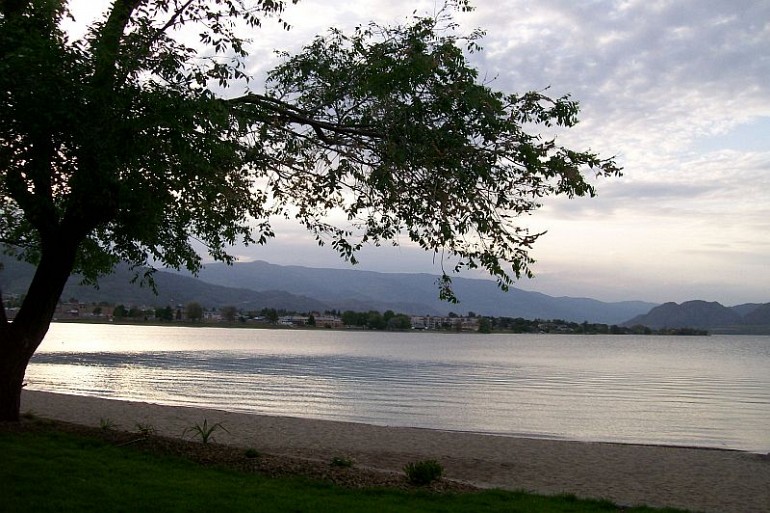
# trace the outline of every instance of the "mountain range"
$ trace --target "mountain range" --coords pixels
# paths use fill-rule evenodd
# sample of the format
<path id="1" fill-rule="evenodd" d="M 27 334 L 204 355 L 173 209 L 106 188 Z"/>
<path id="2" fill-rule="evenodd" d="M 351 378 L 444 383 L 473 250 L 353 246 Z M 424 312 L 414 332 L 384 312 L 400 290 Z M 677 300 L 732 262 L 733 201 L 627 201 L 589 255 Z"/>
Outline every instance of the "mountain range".
<path id="1" fill-rule="evenodd" d="M 623 326 L 643 325 L 653 329 L 670 328 L 690 328 L 705 329 L 713 332 L 726 333 L 770 333 L 770 303 L 760 304 L 751 303 L 728 307 L 724 306 L 717 302 L 710 302 L 695 300 L 679 304 L 670 302 L 654 307 L 647 313 L 636 317 L 624 323 Z"/>
<path id="2" fill-rule="evenodd" d="M 494 281 L 453 277 L 453 289 L 461 303 L 451 304 L 438 299 L 437 275 L 382 273 L 349 269 L 322 269 L 294 266 L 283 266 L 257 261 L 229 266 L 217 263 L 207 265 L 196 278 L 175 272 L 159 271 L 154 274 L 159 295 L 155 296 L 149 288 L 130 283 L 133 273 L 125 266 L 119 266 L 113 274 L 99 278 L 99 288 L 79 285 L 79 277 L 72 277 L 64 291 L 63 299 L 75 298 L 88 303 L 103 301 L 137 305 L 159 306 L 183 304 L 194 300 L 209 308 L 233 305 L 242 310 L 259 310 L 266 307 L 303 312 L 332 310 L 379 311 L 389 310 L 416 315 L 445 315 L 452 311 L 459 313 L 473 312 L 493 316 L 518 317 L 529 319 L 562 319 L 566 321 L 617 324 L 648 311 L 657 304 L 640 301 L 604 302 L 588 298 L 556 297 L 514 288 L 506 292 L 500 290 Z M 5 268 L 0 274 L 0 286 L 5 294 L 20 294 L 25 292 L 34 270 L 30 265 L 6 258 L 3 261 Z"/>
<path id="3" fill-rule="evenodd" d="M 76 276 L 69 280 L 61 299 L 75 298 L 84 303 L 108 302 L 115 304 L 155 306 L 176 305 L 195 301 L 208 308 L 232 305 L 243 311 L 271 308 L 300 312 L 391 310 L 412 315 L 446 315 L 451 311 L 458 313 L 474 312 L 482 315 L 531 319 L 561 319 L 566 321 L 614 324 L 627 326 L 642 325 L 655 329 L 668 328 L 693 328 L 726 333 L 770 333 L 770 304 L 751 303 L 727 307 L 718 303 L 695 300 L 679 304 L 671 302 L 659 304 L 640 301 L 604 302 L 588 298 L 559 297 L 513 288 L 506 292 L 500 290 L 494 281 L 453 277 L 453 289 L 461 303 L 451 304 L 438 299 L 438 277 L 430 274 L 384 273 L 351 269 L 324 269 L 295 266 L 284 266 L 257 261 L 229 266 L 218 263 L 206 265 L 196 277 L 170 271 L 156 271 L 157 296 L 151 289 L 130 283 L 135 273 L 126 266 L 118 266 L 114 273 L 100 278 L 98 288 L 80 285 Z M 23 294 L 35 271 L 31 265 L 7 258 L 1 258 L 4 268 L 0 273 L 0 286 L 4 294 Z"/>

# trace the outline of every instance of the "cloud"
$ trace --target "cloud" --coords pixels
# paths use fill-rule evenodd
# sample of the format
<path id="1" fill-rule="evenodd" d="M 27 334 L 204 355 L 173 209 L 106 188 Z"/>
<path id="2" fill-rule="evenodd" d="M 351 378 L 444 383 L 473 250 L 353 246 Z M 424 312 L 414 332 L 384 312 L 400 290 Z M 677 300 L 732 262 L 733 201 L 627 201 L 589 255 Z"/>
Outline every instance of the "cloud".
<path id="1" fill-rule="evenodd" d="M 476 11 L 456 15 L 464 30 L 486 28 L 485 51 L 470 56 L 492 88 L 509 92 L 548 89 L 554 97 L 569 93 L 582 104 L 581 121 L 574 129 L 557 132 L 561 144 L 617 157 L 625 169 L 623 178 L 597 180 L 598 197 L 591 199 L 546 198 L 543 209 L 519 221 L 536 231 L 549 230 L 534 248 L 536 280 L 521 285 L 557 295 L 568 294 L 613 299 L 641 298 L 659 301 L 701 298 L 733 303 L 769 300 L 770 274 L 766 262 L 770 261 L 770 88 L 770 3 L 765 0 L 602 0 L 582 3 L 569 0 L 498 0 L 494 2 L 476 0 Z M 253 34 L 253 55 L 248 69 L 260 78 L 277 63 L 274 49 L 296 50 L 331 25 L 349 30 L 372 19 L 381 22 L 403 22 L 414 12 L 432 12 L 441 1 L 362 0 L 334 5 L 322 0 L 306 0 L 288 7 L 284 18 L 295 27 L 288 33 L 270 22 Z M 346 266 L 330 248 L 319 248 L 300 226 L 280 224 L 277 238 L 265 247 L 236 251 L 250 258 L 305 265 Z M 377 248 L 364 250 L 362 268 L 392 271 L 439 271 L 431 255 L 407 245 L 399 249 Z M 95 2 L 77 1 L 80 10 L 93 11 Z"/>
<path id="2" fill-rule="evenodd" d="M 519 221 L 534 231 L 549 230 L 534 248 L 538 278 L 528 284 L 558 294 L 558 288 L 588 295 L 592 291 L 614 299 L 640 297 L 663 301 L 668 297 L 683 300 L 701 295 L 719 299 L 720 293 L 737 301 L 740 289 L 756 300 L 770 284 L 769 272 L 755 263 L 770 259 L 769 247 L 757 242 L 766 239 L 770 199 L 770 141 L 755 140 L 749 152 L 735 143 L 725 144 L 733 132 L 748 126 L 761 127 L 770 116 L 770 64 L 766 50 L 770 45 L 770 4 L 766 2 L 677 1 L 575 2 L 565 0 L 537 2 L 511 0 L 477 4 L 475 13 L 457 16 L 465 29 L 486 28 L 485 52 L 471 56 L 494 88 L 511 92 L 548 89 L 553 96 L 571 93 L 582 105 L 581 122 L 575 129 L 558 134 L 563 145 L 590 148 L 604 155 L 616 155 L 626 171 L 623 178 L 597 180 L 598 197 L 591 199 L 546 199 L 544 209 Z M 368 2 L 364 14 L 381 12 L 384 2 Z M 393 14 L 395 2 L 388 2 L 388 15 Z"/>
<path id="3" fill-rule="evenodd" d="M 677 152 L 691 144 L 695 138 L 709 134 L 724 133 L 739 124 L 770 112 L 770 84 L 766 79 L 770 72 L 765 50 L 770 43 L 770 30 L 764 20 L 770 19 L 770 4 L 763 2 L 730 3 L 693 1 L 661 2 L 541 2 L 534 6 L 530 2 L 510 1 L 496 4 L 499 10 L 484 9 L 477 21 L 488 29 L 486 66 L 499 76 L 498 84 L 517 89 L 541 89 L 550 84 L 555 94 L 572 92 L 584 108 L 582 140 L 600 139 L 591 146 L 621 148 L 624 160 L 635 161 L 653 146 L 657 152 Z"/>

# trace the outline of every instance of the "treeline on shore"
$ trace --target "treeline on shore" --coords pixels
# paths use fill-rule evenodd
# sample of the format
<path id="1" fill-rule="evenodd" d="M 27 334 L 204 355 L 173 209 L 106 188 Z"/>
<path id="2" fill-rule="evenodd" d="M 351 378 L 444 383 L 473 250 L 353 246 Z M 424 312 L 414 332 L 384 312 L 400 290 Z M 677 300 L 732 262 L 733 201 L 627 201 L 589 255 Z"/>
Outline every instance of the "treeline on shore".
<path id="1" fill-rule="evenodd" d="M 539 319 L 529 320 L 521 318 L 499 317 L 490 317 L 491 331 L 498 331 L 516 333 L 554 333 L 577 334 L 644 335 L 708 335 L 708 331 L 694 328 L 670 328 L 654 329 L 641 325 L 628 326 L 610 325 L 601 323 L 575 322 L 560 320 L 543 320 Z"/>
<path id="2" fill-rule="evenodd" d="M 707 335 L 707 330 L 688 328 L 674 328 L 652 329 L 644 325 L 624 326 L 600 323 L 575 322 L 558 319 L 525 319 L 521 317 L 496 317 L 479 315 L 473 312 L 461 315 L 451 312 L 445 316 L 421 316 L 409 315 L 388 310 L 384 312 L 375 311 L 329 310 L 322 312 L 297 312 L 273 308 L 264 308 L 258 311 L 240 310 L 234 306 L 207 309 L 197 302 L 189 302 L 184 305 L 157 307 L 114 305 L 103 303 L 91 305 L 80 304 L 73 300 L 68 304 L 62 304 L 59 312 L 61 320 L 109 320 L 119 322 L 182 322 L 196 324 L 212 324 L 249 325 L 342 329 L 388 330 L 395 331 L 418 330 L 493 333 L 518 333 L 640 335 Z"/>

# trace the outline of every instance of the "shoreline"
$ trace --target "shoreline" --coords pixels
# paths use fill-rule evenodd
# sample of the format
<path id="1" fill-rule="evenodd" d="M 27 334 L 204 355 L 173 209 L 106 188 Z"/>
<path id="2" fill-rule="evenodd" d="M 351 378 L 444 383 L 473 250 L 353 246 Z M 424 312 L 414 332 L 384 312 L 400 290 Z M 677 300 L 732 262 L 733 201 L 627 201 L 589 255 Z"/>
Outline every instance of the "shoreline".
<path id="1" fill-rule="evenodd" d="M 498 329 L 485 333 L 479 331 L 465 330 L 460 332 L 450 329 L 420 329 L 416 328 L 388 330 L 373 330 L 365 327 L 355 326 L 347 327 L 291 326 L 277 324 L 233 321 L 205 321 L 195 322 L 191 321 L 119 320 L 100 318 L 56 318 L 51 323 L 69 324 L 167 327 L 241 329 L 270 330 L 323 331 L 363 332 L 414 333 L 469 334 L 488 335 L 492 334 L 505 335 L 569 335 L 594 336 L 626 336 L 630 333 L 593 332 L 589 333 L 563 332 L 535 332 Z M 637 336 L 707 337 L 713 335 L 770 335 L 770 330 L 755 332 L 749 331 L 745 332 L 697 330 L 691 333 L 687 332 L 663 333 L 654 330 L 650 333 L 632 333 Z M 689 328 L 674 328 L 674 330 L 686 330 Z"/>
<path id="2" fill-rule="evenodd" d="M 757 513 L 770 511 L 770 456 L 727 449 L 572 441 L 416 428 L 380 426 L 358 423 L 228 412 L 222 410 L 163 405 L 25 390 L 22 394 L 22 413 L 31 412 L 41 417 L 97 427 L 106 419 L 122 430 L 135 431 L 137 423 L 152 424 L 160 435 L 180 438 L 186 429 L 206 419 L 209 423 L 221 422 L 230 432 L 219 431 L 215 433 L 216 442 L 245 448 L 252 447 L 264 452 L 328 461 L 333 457 L 351 458 L 360 466 L 399 472 L 406 463 L 422 459 L 437 459 L 445 466 L 446 477 L 481 487 L 520 490 L 543 494 L 573 494 L 579 497 L 610 500 L 622 506 L 641 505 L 681 508 L 712 513 Z"/>

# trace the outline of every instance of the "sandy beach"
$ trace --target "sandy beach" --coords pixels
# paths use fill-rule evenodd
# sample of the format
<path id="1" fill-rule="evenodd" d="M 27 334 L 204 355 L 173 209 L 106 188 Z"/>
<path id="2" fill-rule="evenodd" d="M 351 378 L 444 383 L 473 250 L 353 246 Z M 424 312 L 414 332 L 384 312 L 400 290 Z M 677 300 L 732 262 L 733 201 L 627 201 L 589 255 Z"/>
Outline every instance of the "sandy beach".
<path id="1" fill-rule="evenodd" d="M 230 432 L 217 432 L 216 442 L 244 447 L 253 447 L 265 452 L 326 460 L 337 455 L 352 458 L 361 466 L 398 471 L 408 462 L 426 458 L 437 459 L 446 467 L 446 477 L 481 486 L 550 494 L 569 493 L 580 497 L 608 499 L 618 504 L 681 508 L 711 513 L 767 513 L 770 509 L 770 460 L 769 456 L 734 451 L 673 447 L 595 443 L 534 439 L 397 427 L 386 427 L 351 423 L 247 414 L 28 391 L 23 391 L 22 412 L 33 412 L 37 416 L 97 427 L 102 419 L 108 419 L 127 431 L 134 430 L 137 423 L 150 424 L 163 436 L 180 437 L 186 428 L 207 419 L 209 423 L 221 422 Z"/>

